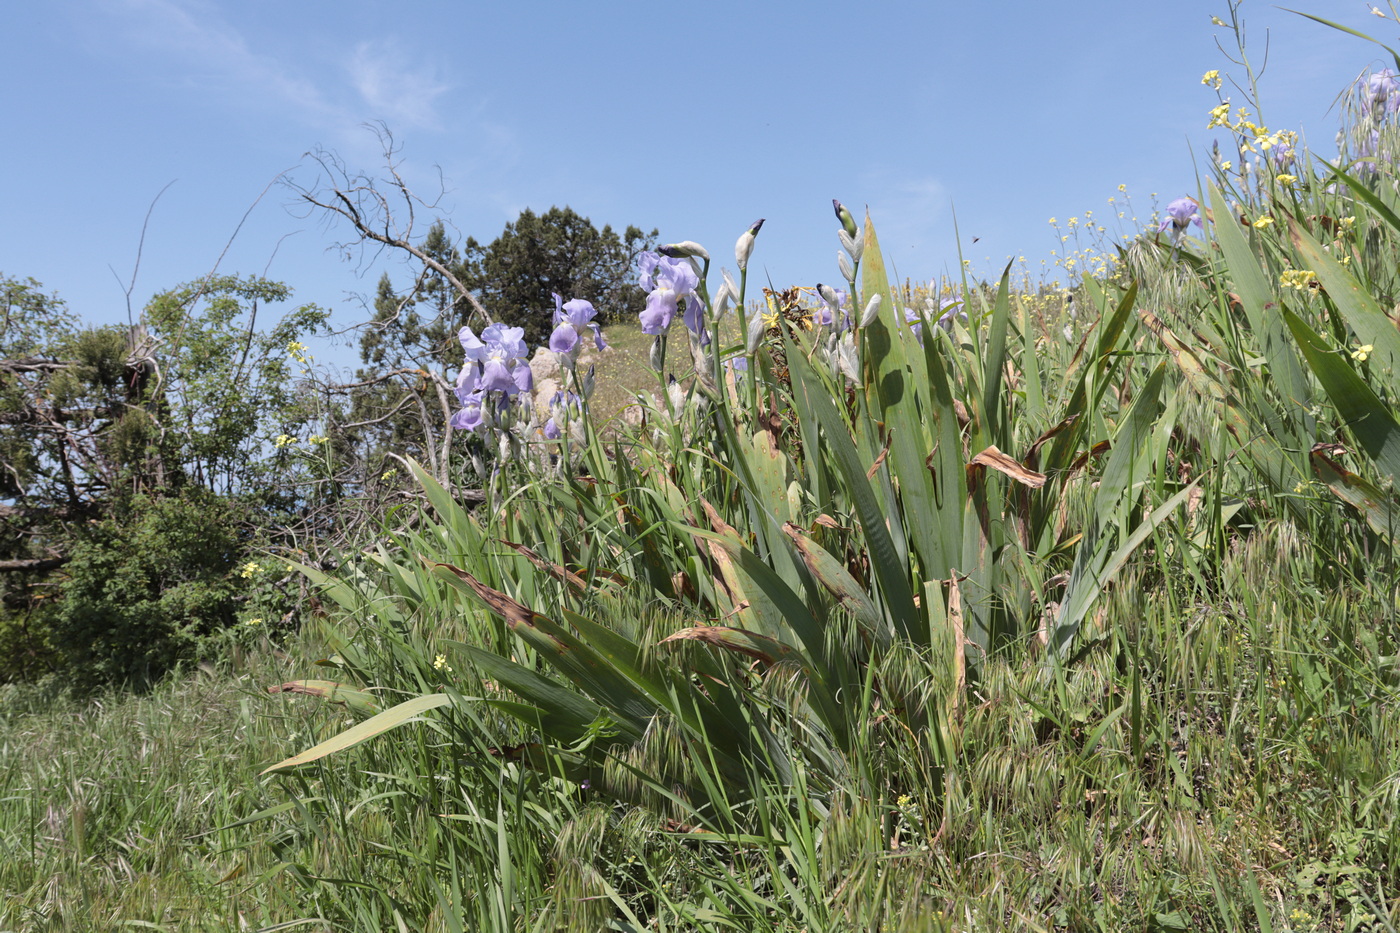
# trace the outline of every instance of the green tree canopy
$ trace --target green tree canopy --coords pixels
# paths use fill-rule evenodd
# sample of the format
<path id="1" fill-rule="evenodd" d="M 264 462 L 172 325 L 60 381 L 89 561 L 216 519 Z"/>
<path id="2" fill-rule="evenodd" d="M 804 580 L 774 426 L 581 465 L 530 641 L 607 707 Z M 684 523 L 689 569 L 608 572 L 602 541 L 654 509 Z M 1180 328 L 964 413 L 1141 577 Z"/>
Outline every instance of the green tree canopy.
<path id="1" fill-rule="evenodd" d="M 541 215 L 527 209 L 492 242 L 484 246 L 470 237 L 463 248 L 467 276 L 463 277 L 495 319 L 525 328 L 526 341 L 534 345 L 548 338 L 554 306 L 552 295 L 556 292 L 566 300 L 578 298 L 590 301 L 605 321 L 641 312 L 645 298 L 636 286 L 634 269 L 637 253 L 654 246 L 658 231 L 647 234 L 637 227 L 629 225 L 620 237 L 610 225 L 598 230 L 591 221 L 566 207 L 552 207 Z"/>
<path id="2" fill-rule="evenodd" d="M 5 315 L 0 324 L 0 654 L 35 661 L 0 665 L 0 681 L 50 666 L 55 650 L 77 669 L 102 677 L 154 674 L 231 616 L 231 588 L 221 581 L 242 547 L 258 538 L 268 540 L 297 531 L 315 537 L 306 488 L 289 462 L 292 451 L 274 441 L 280 433 L 302 434 L 309 421 L 320 418 L 298 368 L 304 349 L 299 340 L 324 325 L 325 311 L 307 304 L 266 327 L 266 308 L 291 296 L 286 286 L 256 277 L 212 276 L 152 297 L 138 326 L 81 327 L 59 299 L 44 294 L 36 282 L 0 276 Z M 84 632 L 117 623 L 95 595 L 127 578 L 146 587 L 150 604 L 131 620 L 122 649 L 160 642 L 164 647 L 105 665 L 117 642 L 97 644 Z M 165 531 L 140 540 L 122 536 L 150 517 Z M 190 575 L 199 576 L 198 601 L 188 588 L 167 599 L 165 592 Z M 185 634 L 169 638 L 144 625 L 157 619 Z M 177 531 L 185 540 L 210 544 L 204 550 L 169 546 Z M 173 609 L 180 601 L 201 605 L 183 616 Z M 142 554 L 138 543 L 169 539 Z M 142 561 L 161 570 L 153 576 L 136 565 Z M 134 582 L 116 602 L 126 600 L 140 588 Z M 208 521 L 224 536 L 215 545 Z"/>

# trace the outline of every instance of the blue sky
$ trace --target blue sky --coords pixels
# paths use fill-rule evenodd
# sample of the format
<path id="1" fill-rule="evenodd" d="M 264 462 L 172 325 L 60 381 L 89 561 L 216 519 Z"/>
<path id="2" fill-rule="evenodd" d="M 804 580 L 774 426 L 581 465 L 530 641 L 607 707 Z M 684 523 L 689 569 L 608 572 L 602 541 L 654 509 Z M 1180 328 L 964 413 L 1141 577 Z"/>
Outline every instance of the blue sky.
<path id="1" fill-rule="evenodd" d="M 965 254 L 983 276 L 996 274 L 1009 256 L 1024 256 L 1033 270 L 1059 246 L 1048 217 L 1113 216 L 1108 200 L 1123 183 L 1145 222 L 1155 192 L 1160 203 L 1196 190 L 1194 162 L 1208 152 L 1207 111 L 1217 100 L 1199 81 L 1208 68 L 1243 77 L 1215 46 L 1234 39 L 1209 19 L 1229 16 L 1224 0 L 1037 0 L 904 2 L 512 3 L 223 0 L 47 0 L 8 6 L 0 67 L 8 128 L 0 273 L 37 278 L 92 323 L 123 322 L 144 219 L 157 194 L 132 295 L 135 313 L 152 294 L 210 271 L 268 274 L 293 286 L 296 300 L 333 308 L 338 327 L 356 324 L 382 270 L 406 284 L 412 272 L 398 257 L 370 255 L 348 263 L 333 246 L 349 232 L 299 211 L 279 175 L 313 183 L 308 150 L 332 150 L 353 170 L 375 171 L 380 145 L 364 124 L 382 120 L 396 135 L 405 180 L 438 203 L 452 229 L 488 242 L 522 209 L 568 204 L 600 225 L 658 227 L 664 240 L 695 239 L 732 267 L 732 242 L 754 218 L 767 217 L 750 270 L 782 286 L 835 280 L 837 242 L 830 198 L 870 211 L 899 275 L 924 280 L 958 266 L 955 212 Z M 1330 155 L 1338 118 L 1333 98 L 1364 70 L 1387 64 L 1379 47 L 1250 0 L 1241 7 L 1256 63 L 1270 47 L 1261 93 L 1268 126 L 1304 130 L 1315 149 Z M 1393 42 L 1400 26 L 1352 0 L 1298 0 L 1298 7 Z"/>

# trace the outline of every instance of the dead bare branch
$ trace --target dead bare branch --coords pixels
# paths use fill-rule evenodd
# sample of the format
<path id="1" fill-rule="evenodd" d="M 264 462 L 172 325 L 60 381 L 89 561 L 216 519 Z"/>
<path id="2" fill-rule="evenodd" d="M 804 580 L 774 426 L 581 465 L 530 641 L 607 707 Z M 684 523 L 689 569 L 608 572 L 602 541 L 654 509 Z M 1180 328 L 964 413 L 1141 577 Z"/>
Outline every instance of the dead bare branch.
<path id="1" fill-rule="evenodd" d="M 391 133 L 382 124 L 372 127 L 381 142 L 387 179 L 377 180 L 362 173 L 353 176 L 336 154 L 323 150 L 314 150 L 306 154 L 321 170 L 316 188 L 304 187 L 287 175 L 285 182 L 300 200 L 324 216 L 341 218 L 350 224 L 358 237 L 354 244 L 337 244 L 343 249 L 368 242 L 407 253 L 443 278 L 485 323 L 492 323 L 491 316 L 467 287 L 449 268 L 422 249 L 414 240 L 418 208 L 435 209 L 437 201 L 428 202 L 413 192 L 399 171 L 398 152 Z M 388 186 L 389 195 L 380 189 L 381 184 Z"/>

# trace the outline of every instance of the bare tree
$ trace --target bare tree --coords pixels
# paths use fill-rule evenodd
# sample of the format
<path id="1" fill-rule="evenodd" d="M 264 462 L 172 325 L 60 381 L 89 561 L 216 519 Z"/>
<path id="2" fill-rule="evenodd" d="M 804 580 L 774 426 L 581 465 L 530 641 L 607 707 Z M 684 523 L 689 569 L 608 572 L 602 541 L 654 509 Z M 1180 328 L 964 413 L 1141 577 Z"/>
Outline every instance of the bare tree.
<path id="1" fill-rule="evenodd" d="M 353 237 L 333 244 L 346 258 L 371 259 L 365 251 L 399 250 L 416 260 L 422 268 L 411 291 L 399 303 L 399 312 L 423 291 L 429 271 L 441 277 L 470 309 L 468 315 L 488 325 L 493 319 L 455 270 L 425 247 L 432 225 L 444 223 L 438 213 L 443 188 L 429 201 L 411 189 L 400 170 L 400 150 L 389 128 L 382 124 L 370 125 L 382 148 L 382 176 L 353 172 L 336 153 L 320 148 L 305 154 L 317 171 L 310 186 L 290 174 L 283 180 L 305 210 L 305 216 L 349 224 Z M 421 367 L 365 374 L 356 382 L 326 386 L 328 393 L 345 393 L 393 381 L 405 391 L 384 413 L 340 426 L 345 429 L 367 428 L 413 410 L 422 431 L 422 450 L 428 470 L 447 488 L 451 489 L 451 419 L 454 409 L 452 387 L 442 372 Z M 390 321 L 370 321 L 358 326 L 387 327 Z"/>
<path id="2" fill-rule="evenodd" d="M 444 278 L 484 322 L 491 323 L 491 316 L 453 270 L 433 257 L 420 246 L 418 230 L 420 212 L 436 213 L 443 190 L 430 202 L 410 189 L 399 170 L 400 152 L 390 131 L 381 123 L 370 127 L 381 143 L 386 177 L 377 179 L 365 173 L 352 173 L 338 155 L 325 149 L 316 149 L 305 155 L 319 168 L 314 186 L 306 187 L 288 175 L 285 182 L 312 214 L 341 218 L 350 223 L 356 239 L 338 242 L 335 247 L 350 255 L 370 243 L 406 252 Z M 442 222 L 435 215 L 432 222 Z"/>

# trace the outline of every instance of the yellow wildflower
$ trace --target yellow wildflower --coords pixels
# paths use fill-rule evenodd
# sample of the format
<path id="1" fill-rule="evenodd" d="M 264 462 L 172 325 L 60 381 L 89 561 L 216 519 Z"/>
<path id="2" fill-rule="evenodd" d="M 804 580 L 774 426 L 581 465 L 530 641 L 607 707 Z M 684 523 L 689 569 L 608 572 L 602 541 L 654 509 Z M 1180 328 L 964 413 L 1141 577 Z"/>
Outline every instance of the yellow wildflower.
<path id="1" fill-rule="evenodd" d="M 250 626 L 257 626 L 263 624 L 265 620 L 260 617 L 247 619 L 244 624 Z"/>
<path id="2" fill-rule="evenodd" d="M 329 439 L 326 435 L 313 435 L 308 438 L 308 442 L 314 445 L 318 445 L 327 443 Z"/>
<path id="3" fill-rule="evenodd" d="M 258 562 L 254 561 L 250 561 L 241 567 L 239 571 L 239 576 L 245 579 L 250 579 L 262 572 L 262 568 Z"/>
<path id="4" fill-rule="evenodd" d="M 448 673 L 452 673 L 453 669 L 448 665 L 446 655 L 438 654 L 433 663 L 434 670 L 445 671 Z"/>
<path id="5" fill-rule="evenodd" d="M 1262 216 L 1253 222 L 1253 226 L 1258 229 L 1262 229 L 1274 223 L 1274 218 L 1266 215 L 1267 216 Z"/>
<path id="6" fill-rule="evenodd" d="M 1351 358 L 1359 362 L 1364 362 L 1368 357 L 1370 353 L 1374 351 L 1374 345 L 1367 344 L 1359 347 L 1351 353 Z"/>
<path id="7" fill-rule="evenodd" d="M 1298 180 L 1296 175 L 1285 173 L 1281 173 L 1275 177 L 1279 183 L 1286 186 L 1291 186 Z"/>
<path id="8" fill-rule="evenodd" d="M 275 446 L 279 448 L 290 445 L 294 445 L 298 442 L 296 439 L 285 434 L 279 434 L 274 441 Z"/>
<path id="9" fill-rule="evenodd" d="M 1213 69 L 1206 72 L 1202 78 L 1201 83 L 1217 90 L 1221 88 L 1222 84 L 1219 71 Z"/>

